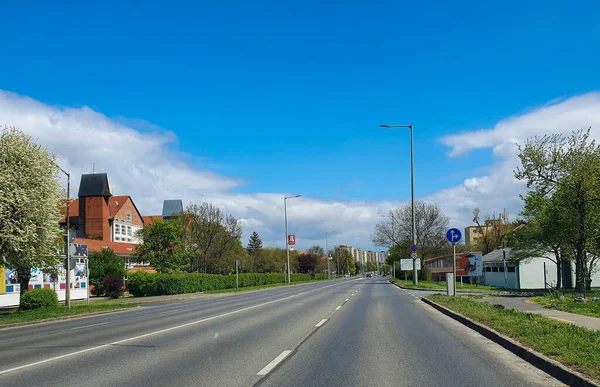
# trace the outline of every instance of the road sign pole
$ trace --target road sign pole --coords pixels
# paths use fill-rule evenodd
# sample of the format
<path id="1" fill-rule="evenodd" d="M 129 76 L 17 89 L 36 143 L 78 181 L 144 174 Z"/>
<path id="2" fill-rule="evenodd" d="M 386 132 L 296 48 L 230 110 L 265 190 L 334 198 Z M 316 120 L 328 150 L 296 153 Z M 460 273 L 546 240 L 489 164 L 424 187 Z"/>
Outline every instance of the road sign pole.
<path id="1" fill-rule="evenodd" d="M 239 274 L 238 267 L 239 265 L 237 261 L 236 262 L 236 289 L 240 288 L 239 287 Z"/>
<path id="2" fill-rule="evenodd" d="M 454 284 L 453 289 L 453 296 L 457 295 L 456 294 L 456 245 L 454 242 L 453 247 L 453 280 Z"/>
<path id="3" fill-rule="evenodd" d="M 65 303 L 69 311 L 70 309 L 70 256 L 69 252 L 70 234 L 70 215 L 69 211 L 70 191 L 70 174 L 67 174 L 67 203 L 66 212 L 67 242 L 66 253 L 67 265 L 66 276 Z"/>

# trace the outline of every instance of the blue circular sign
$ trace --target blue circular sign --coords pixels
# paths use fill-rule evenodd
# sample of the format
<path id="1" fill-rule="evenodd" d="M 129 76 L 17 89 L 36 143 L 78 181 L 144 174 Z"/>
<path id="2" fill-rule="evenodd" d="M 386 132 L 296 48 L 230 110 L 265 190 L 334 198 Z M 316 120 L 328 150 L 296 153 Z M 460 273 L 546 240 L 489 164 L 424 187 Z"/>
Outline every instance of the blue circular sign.
<path id="1" fill-rule="evenodd" d="M 448 230 L 446 234 L 446 237 L 448 241 L 452 243 L 456 243 L 460 241 L 462 237 L 461 231 L 455 228 L 451 228 L 453 229 Z"/>
<path id="2" fill-rule="evenodd" d="M 411 251 L 414 252 L 418 251 L 417 250 L 417 246 L 416 245 L 412 245 L 411 247 Z"/>

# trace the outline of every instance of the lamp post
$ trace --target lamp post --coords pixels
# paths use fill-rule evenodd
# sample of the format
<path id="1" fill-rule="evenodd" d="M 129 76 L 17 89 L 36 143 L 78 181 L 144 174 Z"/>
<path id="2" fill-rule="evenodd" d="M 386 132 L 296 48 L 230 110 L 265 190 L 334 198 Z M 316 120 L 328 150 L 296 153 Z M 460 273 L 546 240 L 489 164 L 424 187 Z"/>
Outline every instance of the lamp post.
<path id="1" fill-rule="evenodd" d="M 325 233 L 326 235 L 326 247 L 325 252 L 328 265 L 328 279 L 331 279 L 330 264 L 330 262 L 328 250 L 328 234 L 332 234 L 335 233 L 335 229 L 334 231 L 329 231 Z"/>
<path id="2" fill-rule="evenodd" d="M 67 176 L 67 192 L 66 215 L 66 234 L 67 238 L 65 251 L 67 264 L 65 277 L 66 281 L 65 298 L 65 304 L 70 311 L 70 251 L 69 247 L 70 239 L 70 214 L 69 210 L 70 200 L 70 174 L 68 173 L 56 163 L 54 163 L 57 168 Z M 89 278 L 88 281 L 89 284 Z"/>
<path id="3" fill-rule="evenodd" d="M 291 283 L 290 257 L 289 253 L 288 232 L 287 211 L 287 199 L 296 198 L 301 197 L 301 195 L 295 195 L 293 196 L 288 196 L 284 197 L 284 206 L 285 228 L 285 232 L 286 236 L 285 239 L 286 243 L 287 265 L 288 279 L 288 283 Z"/>
<path id="4" fill-rule="evenodd" d="M 414 199 L 414 152 L 413 129 L 413 125 L 380 125 L 380 128 L 386 128 L 390 129 L 395 128 L 410 128 L 410 143 L 411 165 L 411 201 L 412 223 L 412 244 L 416 245 L 417 238 L 416 233 L 416 219 Z M 417 271 L 416 260 L 413 260 L 413 281 L 414 285 L 418 285 Z"/>

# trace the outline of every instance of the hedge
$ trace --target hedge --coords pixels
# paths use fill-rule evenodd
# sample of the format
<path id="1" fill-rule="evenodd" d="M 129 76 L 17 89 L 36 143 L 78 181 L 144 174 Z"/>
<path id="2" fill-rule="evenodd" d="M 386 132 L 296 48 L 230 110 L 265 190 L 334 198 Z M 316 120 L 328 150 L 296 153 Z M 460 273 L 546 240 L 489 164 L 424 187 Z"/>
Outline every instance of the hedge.
<path id="1" fill-rule="evenodd" d="M 236 275 L 225 275 L 194 273 L 163 274 L 155 273 L 151 274 L 141 271 L 128 275 L 127 288 L 131 294 L 138 297 L 147 296 L 167 295 L 200 292 L 207 290 L 216 290 L 236 288 Z M 245 273 L 239 275 L 239 287 L 257 286 L 278 283 L 286 283 L 286 276 L 283 274 L 257 274 Z M 319 273 L 314 275 L 308 274 L 292 274 L 291 279 L 292 282 L 327 279 L 327 274 Z"/>
<path id="2" fill-rule="evenodd" d="M 41 308 L 54 308 L 58 307 L 58 298 L 57 294 L 54 290 L 45 288 L 41 288 L 39 289 L 34 289 L 26 291 L 20 298 L 20 309 L 25 310 Z"/>

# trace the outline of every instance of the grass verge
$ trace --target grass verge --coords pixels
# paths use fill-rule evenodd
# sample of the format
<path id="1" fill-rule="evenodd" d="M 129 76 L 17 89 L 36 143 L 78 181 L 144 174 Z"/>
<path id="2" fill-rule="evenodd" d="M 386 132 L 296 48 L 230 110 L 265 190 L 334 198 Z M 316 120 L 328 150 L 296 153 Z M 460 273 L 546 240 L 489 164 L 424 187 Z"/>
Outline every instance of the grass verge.
<path id="1" fill-rule="evenodd" d="M 540 315 L 521 312 L 510 309 L 500 309 L 491 304 L 476 302 L 465 298 L 439 295 L 432 295 L 427 298 L 467 317 L 491 328 L 579 372 L 596 381 L 600 381 L 600 331 L 595 331 L 570 324 L 552 320 Z"/>
<path id="2" fill-rule="evenodd" d="M 0 311 L 0 327 L 4 325 L 18 323 L 33 322 L 56 318 L 83 315 L 91 313 L 103 312 L 126 308 L 133 308 L 138 306 L 135 304 L 124 303 L 120 300 L 109 300 L 105 301 L 98 301 L 92 302 L 88 307 L 85 303 L 77 302 L 72 303 L 70 312 L 63 304 L 56 308 L 44 308 L 24 311 L 16 309 L 17 310 Z"/>
<path id="3" fill-rule="evenodd" d="M 567 295 L 564 299 L 548 296 L 543 296 L 531 298 L 530 301 L 545 308 L 553 309 L 576 314 L 600 318 L 600 301 L 595 301 L 583 303 L 573 301 L 574 295 Z"/>
<path id="4" fill-rule="evenodd" d="M 264 285 L 244 287 L 227 289 L 212 290 L 208 290 L 203 292 L 205 294 L 233 293 L 250 291 L 263 289 L 277 287 L 309 283 L 317 282 L 321 282 L 325 280 L 312 280 L 310 281 L 302 281 L 292 282 L 291 284 L 285 283 L 277 283 Z"/>
<path id="5" fill-rule="evenodd" d="M 391 279 L 390 281 L 404 287 L 409 288 L 420 288 L 436 290 L 446 290 L 446 282 L 426 281 L 419 281 L 418 285 L 415 287 L 411 279 L 407 281 L 398 279 Z M 505 289 L 492 286 L 482 285 L 468 284 L 464 283 L 462 286 L 459 281 L 457 283 L 457 290 L 465 290 L 475 292 L 482 291 L 480 292 L 500 291 Z"/>

